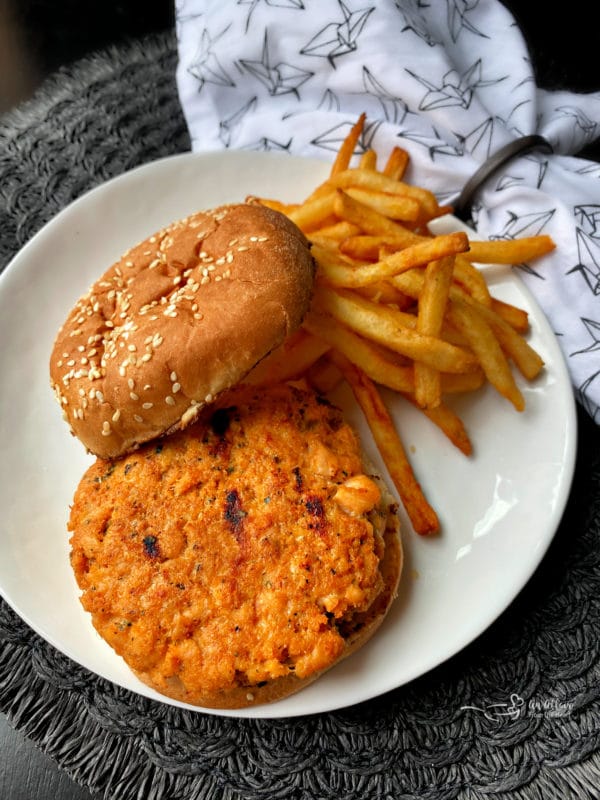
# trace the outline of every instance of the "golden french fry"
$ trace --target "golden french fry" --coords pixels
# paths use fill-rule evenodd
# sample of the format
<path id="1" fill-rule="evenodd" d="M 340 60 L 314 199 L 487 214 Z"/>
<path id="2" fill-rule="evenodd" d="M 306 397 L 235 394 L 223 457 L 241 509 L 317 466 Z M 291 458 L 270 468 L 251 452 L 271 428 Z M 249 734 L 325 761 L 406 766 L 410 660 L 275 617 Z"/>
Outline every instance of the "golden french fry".
<path id="1" fill-rule="evenodd" d="M 303 327 L 324 342 L 344 355 L 363 370 L 372 380 L 398 392 L 414 392 L 413 367 L 401 365 L 386 357 L 381 349 L 377 348 L 374 344 L 341 325 L 329 315 L 318 313 L 313 310 L 308 312 L 303 322 Z"/>
<path id="2" fill-rule="evenodd" d="M 473 450 L 472 443 L 463 422 L 458 415 L 447 406 L 441 403 L 434 408 L 425 408 L 421 407 L 414 396 L 406 393 L 403 396 L 423 412 L 447 437 L 464 455 L 470 456 Z"/>
<path id="3" fill-rule="evenodd" d="M 315 231 L 306 233 L 307 238 L 312 241 L 316 237 L 322 242 L 328 240 L 331 242 L 339 243 L 356 234 L 359 230 L 358 226 L 346 221 L 339 221 L 323 227 L 318 227 Z"/>
<path id="4" fill-rule="evenodd" d="M 323 355 L 330 348 L 321 340 L 311 335 L 301 328 L 289 337 L 277 348 L 265 358 L 245 377 L 244 382 L 256 385 L 264 385 L 277 383 L 292 379 L 301 375 Z"/>
<path id="5" fill-rule="evenodd" d="M 470 352 L 437 338 L 423 335 L 403 323 L 402 312 L 374 303 L 353 293 L 340 290 L 336 291 L 322 286 L 316 294 L 314 301 L 318 309 L 324 310 L 345 325 L 361 335 L 412 359 L 425 363 L 440 371 L 454 373 L 467 372 L 476 368 L 477 360 Z"/>
<path id="6" fill-rule="evenodd" d="M 330 219 L 334 211 L 335 193 L 329 192 L 311 200 L 307 201 L 291 211 L 287 216 L 305 233 L 318 229 L 325 221 Z"/>
<path id="7" fill-rule="evenodd" d="M 400 181 L 403 179 L 409 162 L 409 154 L 405 149 L 395 146 L 390 153 L 383 170 L 383 174 L 395 180 Z"/>
<path id="8" fill-rule="evenodd" d="M 437 215 L 438 207 L 437 200 L 432 192 L 421 187 L 395 180 L 379 172 L 349 168 L 338 172 L 329 179 L 330 185 L 340 189 L 346 189 L 350 187 L 368 189 L 411 198 L 415 199 L 423 210 L 423 215 L 429 218 Z"/>
<path id="9" fill-rule="evenodd" d="M 332 358 L 343 374 L 364 414 L 374 440 L 416 533 L 420 535 L 431 535 L 439 532 L 440 527 L 437 515 L 427 500 L 408 460 L 404 446 L 393 420 L 374 383 L 357 367 L 344 357 L 334 352 Z"/>
<path id="10" fill-rule="evenodd" d="M 413 243 L 415 239 L 415 234 L 400 223 L 390 219 L 351 197 L 345 192 L 339 190 L 335 191 L 334 212 L 340 219 L 354 223 L 367 233 L 375 235 L 389 235 L 400 241 L 403 237 L 404 245 Z"/>
<path id="11" fill-rule="evenodd" d="M 502 301 L 497 298 L 491 297 L 491 309 L 511 325 L 511 327 L 521 334 L 526 333 L 529 329 L 529 317 L 526 311 L 509 303 Z"/>
<path id="12" fill-rule="evenodd" d="M 484 306 L 477 306 L 476 309 L 491 327 L 503 350 L 513 361 L 523 376 L 530 381 L 538 376 L 544 366 L 543 359 L 513 327 L 499 315 L 492 310 Z"/>
<path id="13" fill-rule="evenodd" d="M 496 374 L 496 380 L 506 371 L 503 365 L 500 369 L 501 360 L 497 354 L 499 349 L 507 354 L 515 363 L 520 372 L 529 380 L 535 379 L 545 364 L 539 355 L 514 328 L 492 309 L 476 301 L 454 285 L 450 288 L 451 309 L 454 303 L 463 305 L 472 311 L 474 315 L 469 315 L 473 321 L 476 316 L 492 334 L 495 344 L 490 343 L 490 348 L 482 347 L 480 354 L 473 347 L 474 335 L 465 324 L 457 325 L 458 315 L 448 314 L 449 319 L 468 340 L 472 349 L 478 356 L 487 353 L 488 368 L 492 368 L 493 361 L 490 357 L 492 350 L 496 355 L 497 369 L 491 371 Z M 402 292 L 415 298 L 419 297 L 423 283 L 423 275 L 421 270 L 410 270 L 394 277 L 391 282 Z M 508 376 L 504 375 L 502 382 L 509 391 L 517 407 L 523 403 L 522 395 L 516 393 L 508 380 Z M 465 319 L 464 313 L 460 318 L 463 324 Z M 483 363 L 484 371 L 489 374 Z"/>
<path id="14" fill-rule="evenodd" d="M 483 241 L 471 239 L 471 251 L 469 255 L 470 260 L 480 263 L 490 263 L 517 264 L 537 259 L 555 249 L 556 245 L 552 238 L 546 235 L 533 236 L 507 240 L 502 239 Z"/>
<path id="15" fill-rule="evenodd" d="M 413 198 L 405 196 L 387 194 L 383 192 L 360 188 L 348 187 L 345 190 L 348 195 L 370 207 L 377 211 L 381 214 L 392 219 L 413 222 L 418 220 L 421 210 L 419 202 Z"/>
<path id="16" fill-rule="evenodd" d="M 327 353 L 313 364 L 306 372 L 306 378 L 310 386 L 320 394 L 327 394 L 335 389 L 339 384 L 343 378 L 339 369 L 328 356 Z"/>
<path id="17" fill-rule="evenodd" d="M 480 271 L 476 269 L 464 255 L 458 255 L 455 262 L 454 273 L 455 280 L 475 299 L 481 303 L 488 306 L 491 305 L 491 298 L 489 290 L 484 277 Z"/>
<path id="18" fill-rule="evenodd" d="M 485 373 L 488 380 L 502 396 L 509 400 L 518 411 L 522 411 L 525 406 L 523 395 L 518 388 L 505 355 L 488 322 L 468 303 L 461 299 L 456 298 L 450 301 L 448 315 L 450 320 L 467 338 Z"/>
<path id="19" fill-rule="evenodd" d="M 400 310 L 406 310 L 410 308 L 414 305 L 414 300 L 401 292 L 388 281 L 382 280 L 373 283 L 365 287 L 359 287 L 355 290 L 357 294 L 378 303 L 391 306 Z"/>
<path id="20" fill-rule="evenodd" d="M 350 131 L 344 140 L 338 151 L 334 162 L 331 169 L 330 175 L 334 176 L 343 171 L 348 169 L 357 144 L 364 129 L 364 125 L 366 120 L 366 114 L 362 113 L 355 124 L 351 127 Z"/>
<path id="21" fill-rule="evenodd" d="M 277 199 L 271 198 L 252 196 L 246 196 L 246 202 L 250 204 L 259 204 L 270 208 L 286 215 L 288 215 L 297 209 L 298 209 L 300 204 L 296 203 L 285 203 Z"/>
<path id="22" fill-rule="evenodd" d="M 480 367 L 473 371 L 468 373 L 459 373 L 455 374 L 447 373 L 441 374 L 442 394 L 451 394 L 471 392 L 478 390 L 485 384 L 485 374 Z"/>
<path id="23" fill-rule="evenodd" d="M 468 247 L 468 237 L 462 231 L 424 239 L 415 244 L 410 245 L 398 251 L 378 262 L 361 266 L 351 266 L 344 262 L 330 263 L 324 271 L 324 277 L 329 284 L 333 286 L 349 288 L 357 288 L 367 286 L 375 282 L 390 278 L 399 273 L 418 267 L 425 266 L 430 262 L 439 260 L 448 255 L 464 252 Z"/>
<path id="24" fill-rule="evenodd" d="M 345 376 L 354 393 L 415 528 L 420 534 L 439 530 L 439 522 L 415 478 L 401 440 L 377 387 L 384 387 L 403 396 L 433 422 L 462 453 L 470 455 L 473 447 L 462 419 L 443 401 L 446 394 L 477 391 L 488 381 L 520 411 L 525 402 L 512 374 L 513 365 L 530 381 L 543 369 L 543 360 L 524 338 L 529 328 L 528 312 L 493 296 L 478 263 L 523 263 L 554 250 L 555 244 L 547 235 L 489 242 L 470 239 L 464 232 L 432 236 L 427 222 L 453 209 L 439 204 L 433 192 L 404 181 L 410 157 L 401 147 L 393 147 L 383 168 L 377 169 L 377 153 L 370 149 L 362 153 L 356 166 L 351 165 L 367 120 L 362 113 L 341 144 L 329 174 L 301 203 L 284 203 L 271 198 L 247 198 L 284 212 L 302 229 L 310 242 L 318 268 L 312 304 L 301 329 L 252 373 L 249 380 L 264 381 L 292 378 L 327 393 Z"/>
<path id="25" fill-rule="evenodd" d="M 442 330 L 453 272 L 455 260 L 453 256 L 447 256 L 442 259 L 430 262 L 425 270 L 423 287 L 419 297 L 417 319 L 417 331 L 422 334 L 433 336 L 439 336 Z M 421 362 L 415 362 L 415 398 L 420 407 L 430 409 L 439 406 L 441 402 L 441 380 L 439 370 Z"/>
<path id="26" fill-rule="evenodd" d="M 367 149 L 361 156 L 359 162 L 359 169 L 365 169 L 376 170 L 377 166 L 377 155 L 375 151 L 371 149 Z"/>
<path id="27" fill-rule="evenodd" d="M 392 253 L 408 246 L 413 245 L 426 238 L 418 235 L 405 228 L 401 236 L 388 235 L 382 234 L 377 235 L 360 233 L 352 235 L 345 239 L 340 243 L 340 247 L 341 251 L 358 259 L 376 261 L 382 249 L 387 247 Z"/>

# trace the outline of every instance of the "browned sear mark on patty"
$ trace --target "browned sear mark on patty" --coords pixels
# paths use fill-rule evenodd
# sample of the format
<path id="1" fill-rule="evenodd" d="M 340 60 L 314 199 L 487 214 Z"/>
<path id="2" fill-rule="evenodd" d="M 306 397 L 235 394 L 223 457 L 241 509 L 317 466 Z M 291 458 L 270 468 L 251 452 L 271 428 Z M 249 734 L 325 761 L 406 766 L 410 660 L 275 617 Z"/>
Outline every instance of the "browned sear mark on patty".
<path id="1" fill-rule="evenodd" d="M 226 497 L 224 513 L 224 518 L 230 530 L 238 541 L 241 536 L 246 513 L 243 509 L 241 499 L 237 490 L 233 489 L 227 493 Z"/>

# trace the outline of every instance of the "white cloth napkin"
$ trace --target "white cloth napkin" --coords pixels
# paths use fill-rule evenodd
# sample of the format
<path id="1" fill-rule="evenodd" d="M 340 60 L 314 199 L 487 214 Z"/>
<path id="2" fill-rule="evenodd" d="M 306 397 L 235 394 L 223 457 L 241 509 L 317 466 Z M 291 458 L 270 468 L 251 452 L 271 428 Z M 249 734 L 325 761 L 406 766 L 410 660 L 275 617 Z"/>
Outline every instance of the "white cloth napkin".
<path id="1" fill-rule="evenodd" d="M 488 158 L 507 143 L 530 134 L 541 134 L 552 146 L 554 153 L 532 152 L 512 159 L 486 181 L 473 202 L 472 222 L 480 238 L 505 238 L 542 233 L 552 235 L 558 249 L 530 266 L 523 265 L 520 274 L 548 317 L 566 357 L 577 398 L 600 424 L 600 164 L 572 156 L 600 135 L 600 92 L 582 95 L 564 91 L 550 92 L 537 87 L 526 44 L 511 14 L 497 0 L 450 0 L 421 4 L 413 0 L 175 0 L 179 57 L 177 79 L 180 99 L 195 151 L 231 149 L 280 150 L 331 161 L 349 128 L 363 110 L 369 119 L 361 147 L 374 147 L 383 161 L 396 143 L 407 149 L 412 160 L 408 179 L 431 189 L 442 203 L 454 204 L 465 182 Z"/>

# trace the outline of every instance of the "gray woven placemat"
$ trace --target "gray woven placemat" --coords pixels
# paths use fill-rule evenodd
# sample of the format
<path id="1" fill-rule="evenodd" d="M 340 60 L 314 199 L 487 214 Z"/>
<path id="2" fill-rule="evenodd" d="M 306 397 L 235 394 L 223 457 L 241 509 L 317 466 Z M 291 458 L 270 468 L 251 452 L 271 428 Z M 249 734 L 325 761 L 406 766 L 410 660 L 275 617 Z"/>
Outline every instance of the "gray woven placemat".
<path id="1" fill-rule="evenodd" d="M 539 570 L 514 603 L 486 633 L 454 659 L 409 685 L 368 703 L 333 713 L 281 720 L 247 720 L 193 713 L 133 695 L 88 673 L 45 643 L 0 600 L 0 709 L 79 783 L 106 800 L 175 800 L 261 798 L 451 799 L 518 798 L 529 800 L 599 799 L 600 795 L 600 467 L 598 429 L 581 414 L 581 445 L 573 495 L 558 533 Z M 190 148 L 175 88 L 176 45 L 172 34 L 164 34 L 108 51 L 78 64 L 48 83 L 33 100 L 0 120 L 0 267 L 53 215 L 87 189 L 138 164 Z"/>

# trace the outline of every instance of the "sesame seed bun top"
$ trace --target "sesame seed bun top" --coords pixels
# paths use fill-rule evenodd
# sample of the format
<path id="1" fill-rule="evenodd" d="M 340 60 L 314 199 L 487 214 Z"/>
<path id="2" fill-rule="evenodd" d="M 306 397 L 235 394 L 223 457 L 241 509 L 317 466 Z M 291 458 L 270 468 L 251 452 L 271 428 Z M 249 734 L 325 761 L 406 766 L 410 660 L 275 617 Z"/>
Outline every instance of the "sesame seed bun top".
<path id="1" fill-rule="evenodd" d="M 115 458 L 160 435 L 182 429 L 196 419 L 201 409 L 226 389 L 235 385 L 263 358 L 299 326 L 310 302 L 315 268 L 305 236 L 285 215 L 255 203 L 224 206 L 195 214 L 167 226 L 128 251 L 102 275 L 72 309 L 56 337 L 50 361 L 51 384 L 73 434 L 80 439 L 88 451 L 102 458 Z"/>

